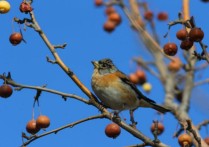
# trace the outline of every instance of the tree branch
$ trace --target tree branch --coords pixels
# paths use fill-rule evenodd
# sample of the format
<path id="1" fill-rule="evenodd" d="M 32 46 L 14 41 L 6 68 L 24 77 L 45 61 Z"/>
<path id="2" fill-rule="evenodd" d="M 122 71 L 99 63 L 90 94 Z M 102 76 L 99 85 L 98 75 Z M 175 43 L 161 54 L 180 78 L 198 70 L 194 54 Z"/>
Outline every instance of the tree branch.
<path id="1" fill-rule="evenodd" d="M 30 137 L 27 137 L 27 136 L 23 138 L 28 138 L 29 140 L 21 145 L 21 147 L 24 147 L 34 141 L 42 137 L 49 135 L 53 133 L 56 134 L 60 131 L 67 128 L 72 128 L 77 125 L 90 120 L 105 118 L 105 115 L 101 114 L 99 115 L 97 115 L 82 119 L 83 120 L 79 120 L 75 122 L 71 123 L 61 127 L 48 132 L 44 133 L 40 135 L 37 135 L 37 134 Z"/>

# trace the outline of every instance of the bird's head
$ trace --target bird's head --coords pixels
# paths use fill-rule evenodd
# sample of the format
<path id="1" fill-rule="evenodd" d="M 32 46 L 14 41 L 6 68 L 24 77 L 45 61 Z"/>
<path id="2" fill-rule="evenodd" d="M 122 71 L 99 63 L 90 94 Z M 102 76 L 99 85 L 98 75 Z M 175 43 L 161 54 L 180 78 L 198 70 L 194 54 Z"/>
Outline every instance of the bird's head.
<path id="1" fill-rule="evenodd" d="M 100 75 L 101 74 L 104 75 L 102 74 L 115 73 L 113 72 L 117 71 L 117 69 L 113 63 L 111 59 L 106 58 L 98 61 L 92 61 L 92 63 L 94 66 L 94 70 L 98 71 Z"/>

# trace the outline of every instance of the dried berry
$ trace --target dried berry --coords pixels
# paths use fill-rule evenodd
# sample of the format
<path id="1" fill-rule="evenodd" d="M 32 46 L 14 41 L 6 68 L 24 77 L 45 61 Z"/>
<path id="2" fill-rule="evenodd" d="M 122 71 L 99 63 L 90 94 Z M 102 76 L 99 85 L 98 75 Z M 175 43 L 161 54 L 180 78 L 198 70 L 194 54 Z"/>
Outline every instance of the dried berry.
<path id="1" fill-rule="evenodd" d="M 14 45 L 18 45 L 20 42 L 21 44 L 21 42 L 23 38 L 21 34 L 17 32 L 12 34 L 11 34 L 9 38 L 11 44 Z"/>
<path id="2" fill-rule="evenodd" d="M 182 66 L 181 60 L 177 57 L 176 58 L 172 58 L 174 59 L 168 64 L 168 69 L 171 71 L 176 72 L 180 70 Z"/>
<path id="3" fill-rule="evenodd" d="M 96 6 L 102 6 L 103 4 L 103 0 L 95 0 L 94 3 Z"/>
<path id="4" fill-rule="evenodd" d="M 103 26 L 103 28 L 105 31 L 110 33 L 111 32 L 115 29 L 116 25 L 114 22 L 108 20 L 108 21 L 105 22 Z"/>
<path id="5" fill-rule="evenodd" d="M 50 123 L 50 120 L 47 116 L 41 115 L 37 118 L 36 123 L 37 127 L 41 128 L 45 128 L 49 127 Z"/>
<path id="6" fill-rule="evenodd" d="M 112 124 L 108 124 L 105 129 L 105 132 L 106 136 L 110 137 L 111 138 L 115 138 L 119 136 L 121 132 L 121 131 L 120 127 L 116 124 L 114 123 L 110 123 Z"/>
<path id="7" fill-rule="evenodd" d="M 168 43 L 164 45 L 163 50 L 166 55 L 173 56 L 177 53 L 178 48 L 176 44 L 174 43 Z"/>
<path id="8" fill-rule="evenodd" d="M 113 13 L 109 14 L 108 19 L 113 22 L 117 25 L 119 25 L 121 22 L 121 18 L 119 14 L 115 12 L 116 13 Z"/>
<path id="9" fill-rule="evenodd" d="M 183 41 L 182 41 L 180 45 L 180 48 L 185 50 L 189 50 L 193 45 L 193 42 L 188 39 L 187 39 Z"/>
<path id="10" fill-rule="evenodd" d="M 108 6 L 107 8 L 106 6 L 105 13 L 107 16 L 111 14 L 111 13 L 115 13 L 116 12 L 114 7 L 110 6 Z"/>
<path id="11" fill-rule="evenodd" d="M 194 42 L 198 42 L 202 40 L 204 36 L 204 32 L 200 29 L 202 28 L 192 28 L 189 33 L 189 39 Z"/>
<path id="12" fill-rule="evenodd" d="M 129 76 L 130 81 L 135 84 L 138 84 L 139 83 L 139 79 L 137 75 L 135 74 L 137 73 L 131 73 Z"/>
<path id="13" fill-rule="evenodd" d="M 162 123 L 159 122 L 154 122 L 154 123 L 153 122 L 150 129 L 151 129 L 151 131 L 153 133 L 155 132 L 155 130 L 157 130 L 157 135 L 159 135 L 162 134 L 164 132 L 164 125 Z M 156 127 L 158 127 L 156 128 Z M 156 126 L 157 125 L 157 126 Z"/>
<path id="14" fill-rule="evenodd" d="M 182 134 L 178 137 L 178 141 L 181 146 L 182 147 L 191 146 L 192 142 L 192 140 L 191 136 L 185 133 L 183 134 Z"/>
<path id="15" fill-rule="evenodd" d="M 0 86 L 0 96 L 4 98 L 7 98 L 11 96 L 13 92 L 12 88 L 10 88 L 12 87 L 6 84 L 2 84 L 4 85 Z"/>
<path id="16" fill-rule="evenodd" d="M 146 11 L 144 14 L 144 19 L 149 20 L 149 21 L 153 19 L 153 12 L 151 11 Z"/>
<path id="17" fill-rule="evenodd" d="M 30 3 L 27 2 L 23 2 L 21 3 L 19 8 L 22 13 L 28 13 L 32 11 L 33 9 L 30 4 Z"/>
<path id="18" fill-rule="evenodd" d="M 209 145 L 209 137 L 205 137 L 207 138 L 204 138 L 205 143 L 208 145 Z"/>
<path id="19" fill-rule="evenodd" d="M 162 21 L 166 21 L 168 18 L 168 14 L 165 12 L 159 12 L 157 16 L 158 20 Z"/>
<path id="20" fill-rule="evenodd" d="M 138 79 L 138 83 L 141 85 L 145 83 L 147 81 L 145 72 L 142 70 L 137 70 L 135 73 Z"/>
<path id="21" fill-rule="evenodd" d="M 36 121 L 34 120 L 35 119 L 31 120 L 27 123 L 26 127 L 26 131 L 31 134 L 37 134 L 35 133 L 39 132 L 40 128 L 38 126 L 37 128 Z"/>
<path id="22" fill-rule="evenodd" d="M 179 30 L 176 34 L 176 37 L 180 40 L 186 40 L 188 36 L 188 32 L 184 29 Z"/>

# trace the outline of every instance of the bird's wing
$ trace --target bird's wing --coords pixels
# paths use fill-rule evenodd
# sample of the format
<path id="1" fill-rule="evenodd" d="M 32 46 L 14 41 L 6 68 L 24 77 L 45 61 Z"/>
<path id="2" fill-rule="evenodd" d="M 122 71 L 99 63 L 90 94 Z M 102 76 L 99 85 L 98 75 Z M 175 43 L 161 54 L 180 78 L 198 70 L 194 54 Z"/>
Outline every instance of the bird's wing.
<path id="1" fill-rule="evenodd" d="M 121 80 L 126 84 L 130 86 L 137 94 L 139 99 L 143 98 L 145 100 L 148 102 L 152 103 L 156 103 L 156 102 L 150 99 L 145 96 L 139 91 L 135 85 L 136 84 L 133 84 L 127 76 L 123 73 L 119 71 L 116 72 L 116 73 Z"/>

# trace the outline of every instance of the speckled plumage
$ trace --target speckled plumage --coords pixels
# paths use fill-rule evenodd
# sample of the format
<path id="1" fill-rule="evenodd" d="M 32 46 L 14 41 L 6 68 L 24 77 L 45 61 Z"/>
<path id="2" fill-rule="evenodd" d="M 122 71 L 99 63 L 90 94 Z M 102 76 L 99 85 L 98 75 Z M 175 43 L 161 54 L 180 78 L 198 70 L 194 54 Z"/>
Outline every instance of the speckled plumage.
<path id="1" fill-rule="evenodd" d="M 94 92 L 104 105 L 114 110 L 120 110 L 118 111 L 127 110 L 133 110 L 139 107 L 148 107 L 153 108 L 163 113 L 167 112 L 169 110 L 159 105 L 158 105 L 152 100 L 143 95 L 129 79 L 126 75 L 118 70 L 115 66 L 110 59 L 105 59 L 98 61 L 94 61 L 92 62 L 94 66 L 94 71 L 92 77 L 91 85 Z"/>

